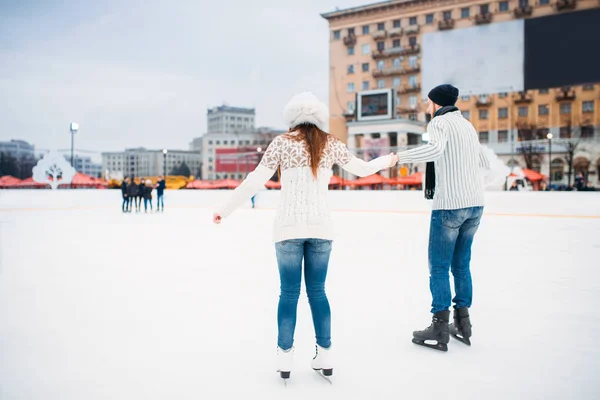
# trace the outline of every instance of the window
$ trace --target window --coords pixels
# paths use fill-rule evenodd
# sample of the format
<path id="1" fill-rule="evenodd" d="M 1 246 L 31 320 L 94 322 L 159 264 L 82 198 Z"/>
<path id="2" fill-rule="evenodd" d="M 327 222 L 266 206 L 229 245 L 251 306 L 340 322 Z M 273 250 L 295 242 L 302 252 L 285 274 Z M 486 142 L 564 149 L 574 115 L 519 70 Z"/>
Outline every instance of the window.
<path id="1" fill-rule="evenodd" d="M 410 86 L 410 87 L 414 88 L 417 87 L 418 82 L 417 81 L 417 76 L 415 75 L 411 75 L 413 76 L 410 76 L 408 81 Z"/>
<path id="2" fill-rule="evenodd" d="M 409 59 L 409 67 L 413 69 L 418 67 L 417 60 L 417 56 L 410 56 Z"/>
<path id="3" fill-rule="evenodd" d="M 549 89 L 539 89 L 538 93 L 541 94 L 547 94 L 549 93 Z"/>
<path id="4" fill-rule="evenodd" d="M 370 45 L 368 44 L 363 44 L 362 47 L 362 53 L 363 55 L 367 55 L 370 54 L 371 50 L 370 49 Z"/>
<path id="5" fill-rule="evenodd" d="M 393 48 L 399 48 L 401 47 L 401 43 L 400 39 L 394 39 L 393 42 Z"/>
<path id="6" fill-rule="evenodd" d="M 226 141 L 225 139 L 223 142 L 224 145 L 227 145 L 228 143 L 227 139 Z"/>
<path id="7" fill-rule="evenodd" d="M 521 117 L 527 117 L 528 115 L 528 113 L 529 107 L 525 106 L 522 106 L 518 108 L 518 115 Z"/>
<path id="8" fill-rule="evenodd" d="M 469 18 L 470 16 L 470 8 L 466 7 L 461 9 L 461 18 Z"/>
<path id="9" fill-rule="evenodd" d="M 443 18 L 445 21 L 453 19 L 452 18 L 452 11 L 444 11 L 443 14 Z"/>
<path id="10" fill-rule="evenodd" d="M 591 101 L 583 101 L 582 106 L 582 112 L 586 113 L 590 113 L 594 112 L 594 102 L 593 100 Z"/>
<path id="11" fill-rule="evenodd" d="M 508 117 L 508 108 L 504 107 L 505 108 L 499 108 L 498 111 L 498 118 L 501 119 L 507 119 Z"/>
<path id="12" fill-rule="evenodd" d="M 470 111 L 462 111 L 462 115 L 465 119 L 469 120 L 470 118 Z"/>
<path id="13" fill-rule="evenodd" d="M 348 65 L 347 72 L 349 74 L 354 74 L 354 65 L 352 64 L 350 65 Z"/>
<path id="14" fill-rule="evenodd" d="M 479 119 L 483 120 L 487 120 L 488 118 L 488 110 L 482 109 L 483 110 L 479 110 Z"/>
<path id="15" fill-rule="evenodd" d="M 355 29 L 353 28 L 348 28 L 348 35 L 350 36 L 355 35 Z"/>
<path id="16" fill-rule="evenodd" d="M 349 101 L 347 104 L 347 111 L 353 113 L 355 110 L 355 105 L 354 101 Z"/>
<path id="17" fill-rule="evenodd" d="M 347 48 L 347 55 L 354 55 L 355 53 L 355 47 L 353 46 Z"/>
<path id="18" fill-rule="evenodd" d="M 369 25 L 366 25 L 362 27 L 362 33 L 365 35 L 369 34 L 370 29 Z"/>
<path id="19" fill-rule="evenodd" d="M 499 143 L 503 143 L 508 142 L 508 131 L 506 130 L 502 130 L 498 131 L 498 141 Z"/>
<path id="20" fill-rule="evenodd" d="M 550 4 L 550 1 L 548 0 L 540 0 L 539 3 L 541 5 L 546 5 Z"/>
<path id="21" fill-rule="evenodd" d="M 211 141 L 210 139 L 208 142 L 209 145 L 212 145 L 213 143 L 212 139 Z"/>
<path id="22" fill-rule="evenodd" d="M 433 24 L 434 18 L 434 14 L 427 14 L 425 19 L 425 23 L 428 24 Z"/>
<path id="23" fill-rule="evenodd" d="M 401 98 L 400 96 L 396 96 L 395 99 L 395 104 L 397 108 L 401 103 Z"/>
<path id="24" fill-rule="evenodd" d="M 409 20 L 409 25 L 417 25 L 418 21 L 417 23 L 417 18 L 416 16 L 414 17 L 410 17 Z"/>
<path id="25" fill-rule="evenodd" d="M 397 19 L 399 20 L 394 20 L 393 23 L 393 28 L 400 28 L 401 26 L 401 20 Z"/>
<path id="26" fill-rule="evenodd" d="M 581 128 L 581 132 L 580 134 L 581 138 L 586 138 L 586 139 L 595 137 L 594 136 L 594 127 L 590 125 L 586 126 L 582 126 Z"/>
<path id="27" fill-rule="evenodd" d="M 364 72 L 368 72 L 369 70 L 369 63 L 363 63 L 362 66 L 362 71 Z"/>
<path id="28" fill-rule="evenodd" d="M 369 88 L 369 81 L 363 81 L 362 84 L 362 90 L 368 90 Z"/>
<path id="29" fill-rule="evenodd" d="M 383 51 L 385 48 L 385 42 L 383 41 L 378 41 L 377 44 L 377 48 L 379 51 Z"/>
<path id="30" fill-rule="evenodd" d="M 417 45 L 417 37 L 415 36 L 409 38 L 409 44 L 412 48 L 413 47 Z"/>
<path id="31" fill-rule="evenodd" d="M 377 63 L 377 69 L 381 71 L 384 69 L 385 65 L 385 61 L 383 60 L 379 60 Z"/>
<path id="32" fill-rule="evenodd" d="M 489 14 L 489 4 L 482 4 L 484 5 L 480 5 L 480 14 L 485 15 Z"/>
<path id="33" fill-rule="evenodd" d="M 341 36 L 341 32 L 340 30 L 337 30 L 333 31 L 333 36 L 334 40 L 339 40 Z"/>
<path id="34" fill-rule="evenodd" d="M 399 78 L 393 78 L 393 79 L 392 83 L 394 87 L 396 87 L 400 86 L 401 82 L 401 79 Z"/>
<path id="35" fill-rule="evenodd" d="M 217 140 L 216 143 L 216 145 L 220 145 L 220 140 Z"/>
<path id="36" fill-rule="evenodd" d="M 386 85 L 385 86 L 385 81 L 384 79 L 380 79 L 379 81 L 378 79 L 377 85 L 378 89 L 384 89 Z"/>
<path id="37" fill-rule="evenodd" d="M 417 106 L 417 96 L 413 96 L 415 95 L 409 97 L 409 103 L 411 108 L 415 109 Z"/>
<path id="38" fill-rule="evenodd" d="M 462 97 L 461 95 L 461 100 L 464 101 L 469 101 L 470 99 L 470 95 L 463 95 Z"/>
<path id="39" fill-rule="evenodd" d="M 585 84 L 587 85 L 583 85 L 582 89 L 586 91 L 593 90 L 594 90 L 594 85 L 592 84 Z"/>
<path id="40" fill-rule="evenodd" d="M 504 12 L 509 11 L 509 2 L 507 1 L 501 1 L 499 4 L 499 10 L 500 12 Z"/>
<path id="41" fill-rule="evenodd" d="M 571 103 L 561 103 L 560 106 L 560 114 L 571 114 Z"/>
<path id="42" fill-rule="evenodd" d="M 549 109 L 548 105 L 539 105 L 538 108 L 538 115 L 548 115 L 549 113 Z"/>
<path id="43" fill-rule="evenodd" d="M 480 143 L 489 143 L 489 132 L 485 131 L 481 131 L 483 132 L 479 132 L 479 139 Z"/>
<path id="44" fill-rule="evenodd" d="M 355 92 L 355 87 L 354 83 L 348 83 L 347 86 L 347 91 L 348 93 L 352 93 Z"/>
<path id="45" fill-rule="evenodd" d="M 385 23 L 378 23 L 377 26 L 378 31 L 382 31 L 385 30 Z"/>
<path id="46" fill-rule="evenodd" d="M 519 2 L 518 2 L 520 7 L 525 7 L 529 6 L 529 0 L 519 0 Z"/>
<path id="47" fill-rule="evenodd" d="M 571 138 L 571 131 L 570 127 L 561 127 L 559 133 L 559 137 L 562 138 Z"/>

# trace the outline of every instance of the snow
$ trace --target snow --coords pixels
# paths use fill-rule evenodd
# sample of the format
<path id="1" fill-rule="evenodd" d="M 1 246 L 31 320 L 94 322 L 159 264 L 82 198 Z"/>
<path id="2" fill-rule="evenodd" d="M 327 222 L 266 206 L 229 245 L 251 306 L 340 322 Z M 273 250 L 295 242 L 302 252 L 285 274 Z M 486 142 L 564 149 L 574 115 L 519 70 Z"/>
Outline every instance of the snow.
<path id="1" fill-rule="evenodd" d="M 592 399 L 600 397 L 600 352 L 597 339 L 600 334 L 600 195 L 596 193 L 540 193 L 490 192 L 485 215 L 473 249 L 474 304 L 471 310 L 474 336 L 472 348 L 451 340 L 447 354 L 411 344 L 412 332 L 430 324 L 427 255 L 429 204 L 419 192 L 331 192 L 338 237 L 332 253 L 327 289 L 332 309 L 332 338 L 335 354 L 333 386 L 310 370 L 310 360 L 314 354 L 314 335 L 305 292 L 301 295 L 296 336 L 295 366 L 286 389 L 275 371 L 276 313 L 279 286 L 271 229 L 278 192 L 266 191 L 256 196 L 258 209 L 241 208 L 219 227 L 210 222 L 213 207 L 228 197 L 229 192 L 167 192 L 165 214 L 121 214 L 119 191 L 0 191 L 0 399 L 86 400 L 105 399 L 391 399 L 408 398 L 431 399 Z"/>

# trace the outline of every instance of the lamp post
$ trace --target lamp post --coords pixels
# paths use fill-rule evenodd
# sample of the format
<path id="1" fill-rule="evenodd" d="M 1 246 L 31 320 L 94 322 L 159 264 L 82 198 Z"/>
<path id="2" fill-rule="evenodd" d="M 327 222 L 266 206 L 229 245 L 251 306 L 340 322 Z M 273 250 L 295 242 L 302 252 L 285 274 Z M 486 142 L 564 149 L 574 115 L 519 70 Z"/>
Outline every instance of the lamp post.
<path id="1" fill-rule="evenodd" d="M 73 122 L 70 124 L 71 140 L 71 166 L 76 169 L 74 163 L 74 136 L 77 132 L 79 128 L 77 123 Z M 73 185 L 71 181 L 71 188 L 73 188 Z"/>
<path id="2" fill-rule="evenodd" d="M 168 151 L 167 149 L 163 149 L 162 151 L 163 155 L 163 174 L 166 180 L 167 172 L 167 155 Z"/>
<path id="3" fill-rule="evenodd" d="M 549 144 L 549 175 L 548 190 L 551 190 L 552 176 L 552 168 L 551 170 L 552 162 L 552 142 L 553 134 L 548 132 L 547 137 Z"/>

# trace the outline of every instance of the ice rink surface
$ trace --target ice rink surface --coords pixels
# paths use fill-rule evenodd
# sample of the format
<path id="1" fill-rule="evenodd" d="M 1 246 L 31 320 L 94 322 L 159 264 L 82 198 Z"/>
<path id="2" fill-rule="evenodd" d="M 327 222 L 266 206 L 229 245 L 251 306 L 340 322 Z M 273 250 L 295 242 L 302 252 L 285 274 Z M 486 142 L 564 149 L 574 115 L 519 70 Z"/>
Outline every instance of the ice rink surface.
<path id="1" fill-rule="evenodd" d="M 121 214 L 119 191 L 0 191 L 0 400 L 272 399 L 599 399 L 600 389 L 600 193 L 488 193 L 488 205 L 473 247 L 472 268 L 474 290 L 472 347 L 451 340 L 447 354 L 411 344 L 412 330 L 428 327 L 431 318 L 427 262 L 429 204 L 416 192 L 336 192 L 331 195 L 337 232 L 330 264 L 327 289 L 332 309 L 332 338 L 335 360 L 332 386 L 309 368 L 314 352 L 314 334 L 304 289 L 300 299 L 294 370 L 286 388 L 275 371 L 276 317 L 279 284 L 271 232 L 277 192 L 260 192 L 255 210 L 243 207 L 218 227 L 211 223 L 212 208 L 229 196 L 229 192 L 167 192 L 165 213 Z"/>

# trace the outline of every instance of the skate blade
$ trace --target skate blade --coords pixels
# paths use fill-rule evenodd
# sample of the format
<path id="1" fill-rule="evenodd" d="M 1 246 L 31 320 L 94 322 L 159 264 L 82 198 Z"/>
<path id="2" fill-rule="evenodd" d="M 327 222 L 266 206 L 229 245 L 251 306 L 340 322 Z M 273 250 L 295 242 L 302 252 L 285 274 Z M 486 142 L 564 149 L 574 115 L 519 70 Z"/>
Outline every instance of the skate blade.
<path id="1" fill-rule="evenodd" d="M 426 343 L 426 341 L 414 338 L 413 337 L 412 342 L 418 345 L 445 352 L 449 350 L 446 343 L 441 343 L 437 342 L 436 344 L 432 344 Z"/>
<path id="2" fill-rule="evenodd" d="M 332 382 L 330 378 L 332 375 L 332 370 L 324 370 L 326 371 L 320 370 L 314 370 L 314 371 L 331 385 L 332 385 Z M 326 372 L 329 372 L 329 375 L 325 375 Z"/>
<path id="3" fill-rule="evenodd" d="M 469 338 L 464 338 L 460 336 L 457 334 L 452 333 L 451 336 L 457 340 L 469 346 L 471 346 L 471 342 Z"/>

